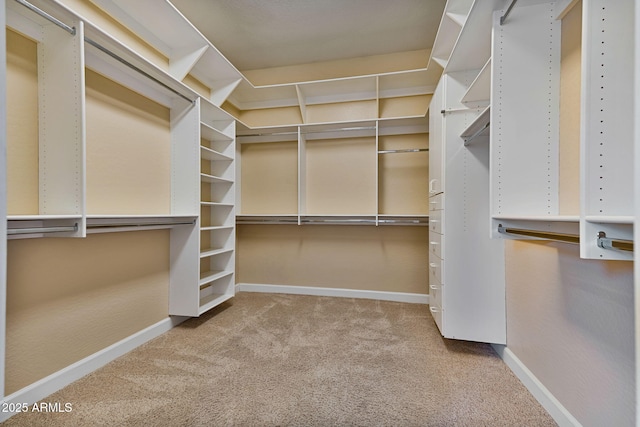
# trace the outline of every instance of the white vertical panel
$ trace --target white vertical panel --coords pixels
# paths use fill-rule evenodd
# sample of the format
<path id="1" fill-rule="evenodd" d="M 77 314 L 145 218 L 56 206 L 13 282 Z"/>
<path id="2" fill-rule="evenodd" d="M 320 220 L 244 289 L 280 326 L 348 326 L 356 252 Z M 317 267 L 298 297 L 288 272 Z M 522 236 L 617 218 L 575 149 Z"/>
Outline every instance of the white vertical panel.
<path id="1" fill-rule="evenodd" d="M 5 396 L 4 387 L 5 346 L 6 304 L 7 241 L 6 236 L 6 229 L 7 225 L 6 218 L 7 213 L 6 204 L 7 199 L 6 182 L 7 161 L 6 154 L 7 143 L 6 138 L 6 117 L 7 113 L 6 98 L 6 31 L 2 31 L 0 35 L 0 172 L 0 206 L 0 314 L 0 343 L 4 343 L 0 347 L 0 396 Z M 0 0 L 0 28 L 6 28 L 6 11 L 5 0 Z"/>
<path id="2" fill-rule="evenodd" d="M 196 224 L 173 227 L 170 232 L 170 274 L 169 297 L 169 315 L 198 316 L 199 312 L 199 236 L 200 220 Z"/>
<path id="3" fill-rule="evenodd" d="M 494 12 L 493 31 L 491 134 L 492 150 L 491 161 L 492 215 L 556 215 L 558 211 L 558 174 L 560 43 L 561 23 L 555 19 L 553 3 L 516 7 L 503 26 L 498 22 L 504 11 Z"/>
<path id="4" fill-rule="evenodd" d="M 82 214 L 84 205 L 83 195 L 84 191 L 84 90 L 83 27 L 81 22 L 75 22 L 76 35 L 72 35 L 52 24 L 43 25 L 43 40 L 38 45 L 39 133 L 40 214 Z"/>
<path id="5" fill-rule="evenodd" d="M 307 171 L 306 164 L 306 137 L 302 132 L 302 128 L 298 126 L 298 225 L 300 225 L 300 216 L 307 214 L 306 205 L 306 193 L 307 188 L 306 181 L 307 183 L 306 175 Z"/>
<path id="6" fill-rule="evenodd" d="M 583 59 L 581 142 L 581 256 L 585 258 L 606 259 L 633 259 L 633 254 L 598 248 L 595 237 L 599 231 L 606 231 L 609 238 L 632 239 L 631 222 L 625 227 L 608 224 L 618 222 L 616 217 L 632 217 L 634 210 L 633 196 L 634 164 L 632 153 L 634 148 L 634 124 L 638 116 L 634 109 L 634 55 L 634 38 L 630 36 L 634 28 L 634 5 L 631 1 L 613 2 L 602 0 L 583 0 Z"/>
<path id="7" fill-rule="evenodd" d="M 199 209 L 200 194 L 199 190 L 200 176 L 200 99 L 198 98 L 194 104 L 188 104 L 185 100 L 175 99 L 170 111 L 171 133 L 171 214 L 176 215 L 198 215 Z"/>
<path id="8" fill-rule="evenodd" d="M 503 240 L 491 239 L 486 229 L 490 219 L 489 198 L 489 141 L 479 141 L 466 147 L 460 134 L 479 115 L 477 110 L 464 111 L 464 106 L 460 100 L 477 74 L 476 70 L 445 74 L 445 109 L 453 111 L 445 115 L 443 131 L 445 187 L 443 237 L 442 247 L 444 264 L 442 293 L 444 336 L 449 338 L 498 343 L 506 343 L 506 320 Z"/>
<path id="9" fill-rule="evenodd" d="M 640 366 L 640 292 L 635 291 L 634 296 L 635 328 L 635 393 L 636 425 L 640 425 L 640 369 L 637 368 Z M 640 111 L 640 74 L 640 0 L 634 2 L 635 7 L 634 36 L 635 45 L 634 54 L 634 81 L 636 82 L 634 96 L 634 109 L 636 112 Z M 640 121 L 634 120 L 634 165 L 635 177 L 634 182 L 640 182 Z M 640 214 L 640 184 L 634 187 L 635 206 L 634 217 L 634 242 L 640 241 L 640 225 L 637 219 Z M 634 256 L 634 285 L 640 284 L 640 251 L 635 249 Z"/>
<path id="10" fill-rule="evenodd" d="M 444 185 L 442 169 L 443 159 L 443 148 L 442 133 L 443 119 L 441 111 L 444 107 L 443 99 L 444 85 L 444 79 L 442 78 L 437 86 L 431 101 L 429 109 L 429 197 L 441 193 Z"/>

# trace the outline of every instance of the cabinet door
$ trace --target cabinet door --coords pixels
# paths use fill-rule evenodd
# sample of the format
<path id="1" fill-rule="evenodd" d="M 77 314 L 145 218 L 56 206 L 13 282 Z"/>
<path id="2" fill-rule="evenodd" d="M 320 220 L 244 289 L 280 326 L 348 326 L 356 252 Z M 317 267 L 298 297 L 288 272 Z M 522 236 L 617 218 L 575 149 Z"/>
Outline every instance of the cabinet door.
<path id="1" fill-rule="evenodd" d="M 442 192 L 444 187 L 443 165 L 443 116 L 441 112 L 444 106 L 443 101 L 443 80 L 442 78 L 435 91 L 430 104 L 429 113 L 429 197 L 433 196 Z"/>

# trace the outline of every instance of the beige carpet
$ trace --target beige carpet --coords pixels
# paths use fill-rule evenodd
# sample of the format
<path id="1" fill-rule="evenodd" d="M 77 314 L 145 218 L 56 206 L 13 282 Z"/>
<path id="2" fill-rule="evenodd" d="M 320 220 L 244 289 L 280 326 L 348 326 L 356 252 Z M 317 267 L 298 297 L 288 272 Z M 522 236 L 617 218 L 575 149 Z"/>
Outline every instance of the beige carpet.
<path id="1" fill-rule="evenodd" d="M 49 414 L 30 413 L 16 415 L 5 423 L 11 426 L 359 426 L 554 426 L 553 421 L 487 344 L 442 340 L 425 305 L 338 298 L 240 293 L 230 302 L 200 318 L 191 320 L 45 399 L 49 402 L 72 403 L 73 412 Z"/>

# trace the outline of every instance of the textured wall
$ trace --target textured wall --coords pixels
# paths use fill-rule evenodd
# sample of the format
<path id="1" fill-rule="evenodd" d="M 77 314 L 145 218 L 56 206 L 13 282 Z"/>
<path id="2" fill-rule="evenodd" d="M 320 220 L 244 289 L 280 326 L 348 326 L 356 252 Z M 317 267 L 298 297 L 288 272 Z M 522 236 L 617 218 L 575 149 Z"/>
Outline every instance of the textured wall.
<path id="1" fill-rule="evenodd" d="M 237 267 L 239 283 L 248 283 L 339 288 L 428 294 L 428 273 L 427 269 L 428 249 L 428 227 L 344 226 L 320 225 L 316 226 L 276 225 L 271 226 L 253 225 L 240 225 L 237 231 Z"/>
<path id="2" fill-rule="evenodd" d="M 166 318 L 168 314 L 169 256 L 169 232 L 164 230 L 89 235 L 86 239 L 51 238 L 14 240 L 8 241 L 6 372 L 6 394 L 11 393 L 72 364 Z"/>
<path id="3" fill-rule="evenodd" d="M 507 346 L 547 388 L 575 418 L 586 426 L 629 426 L 635 423 L 635 378 L 633 279 L 633 263 L 580 260 L 578 246 L 556 243 L 535 243 L 510 241 L 506 248 L 507 312 Z"/>

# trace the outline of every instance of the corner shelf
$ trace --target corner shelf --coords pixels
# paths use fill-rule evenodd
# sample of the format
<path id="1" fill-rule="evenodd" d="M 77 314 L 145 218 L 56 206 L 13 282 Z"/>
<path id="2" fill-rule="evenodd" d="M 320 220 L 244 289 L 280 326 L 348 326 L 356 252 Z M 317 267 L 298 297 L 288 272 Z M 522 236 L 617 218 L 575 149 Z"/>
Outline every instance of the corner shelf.
<path id="1" fill-rule="evenodd" d="M 490 115 L 490 106 L 487 106 L 476 118 L 459 136 L 464 140 L 464 146 L 468 145 L 474 141 L 478 138 L 482 136 L 489 137 Z M 487 139 L 482 139 L 488 142 L 488 137 Z"/>

